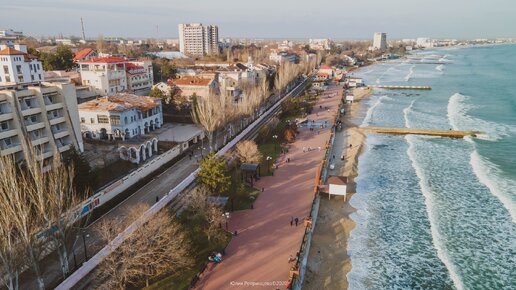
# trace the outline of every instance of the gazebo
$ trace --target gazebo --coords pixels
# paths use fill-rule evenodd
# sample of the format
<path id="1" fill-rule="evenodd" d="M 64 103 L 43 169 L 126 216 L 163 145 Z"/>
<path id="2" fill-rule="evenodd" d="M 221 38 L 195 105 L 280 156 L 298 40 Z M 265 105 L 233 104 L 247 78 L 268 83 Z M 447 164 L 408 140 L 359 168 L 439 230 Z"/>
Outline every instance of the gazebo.
<path id="1" fill-rule="evenodd" d="M 253 187 L 254 181 L 255 179 L 259 179 L 260 175 L 259 177 L 260 166 L 259 164 L 247 163 L 242 163 L 240 167 L 241 173 L 241 177 L 243 181 L 248 181 L 249 179 L 250 186 Z"/>
<path id="2" fill-rule="evenodd" d="M 345 176 L 329 176 L 327 183 L 327 185 L 320 186 L 321 193 L 322 192 L 324 192 L 328 194 L 329 200 L 331 197 L 331 195 L 343 196 L 344 197 L 344 201 L 346 201 L 347 194 L 347 190 L 348 178 Z"/>

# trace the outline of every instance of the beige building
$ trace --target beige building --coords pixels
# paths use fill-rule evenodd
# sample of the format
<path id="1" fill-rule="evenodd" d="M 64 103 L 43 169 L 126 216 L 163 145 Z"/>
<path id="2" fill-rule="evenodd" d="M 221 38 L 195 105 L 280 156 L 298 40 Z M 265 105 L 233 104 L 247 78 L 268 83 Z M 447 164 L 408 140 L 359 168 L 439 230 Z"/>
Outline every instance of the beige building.
<path id="1" fill-rule="evenodd" d="M 200 23 L 192 23 L 190 24 L 179 24 L 178 27 L 180 52 L 187 55 L 196 56 L 201 56 L 207 54 L 215 54 L 219 52 L 218 35 L 218 26 L 210 25 L 205 26 Z"/>
<path id="2" fill-rule="evenodd" d="M 195 95 L 199 97 L 207 97 L 210 95 L 219 95 L 220 91 L 219 85 L 215 77 L 184 76 L 178 79 L 171 79 L 167 82 L 171 88 L 179 89 L 182 96 L 189 97 Z"/>
<path id="3" fill-rule="evenodd" d="M 50 165 L 52 156 L 58 152 L 62 153 L 74 148 L 82 152 L 84 150 L 79 121 L 75 88 L 72 84 L 42 83 L 23 87 L 0 89 L 0 152 L 2 156 L 15 154 L 17 160 L 23 159 L 24 141 L 31 145 L 45 165 Z"/>

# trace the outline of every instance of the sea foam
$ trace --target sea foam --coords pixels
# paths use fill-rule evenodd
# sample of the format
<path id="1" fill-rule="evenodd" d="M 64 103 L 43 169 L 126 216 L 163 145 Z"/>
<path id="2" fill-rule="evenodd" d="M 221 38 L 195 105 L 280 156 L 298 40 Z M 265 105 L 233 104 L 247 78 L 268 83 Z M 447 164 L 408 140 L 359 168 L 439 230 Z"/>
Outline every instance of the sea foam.
<path id="1" fill-rule="evenodd" d="M 455 286 L 458 290 L 464 289 L 463 283 L 458 276 L 456 266 L 452 263 L 448 254 L 443 246 L 442 237 L 437 228 L 438 221 L 437 220 L 437 214 L 434 208 L 435 201 L 431 190 L 421 167 L 416 160 L 416 152 L 413 138 L 417 138 L 416 136 L 408 135 L 405 138 L 409 146 L 407 150 L 407 153 L 418 178 L 421 191 L 424 197 L 428 217 L 430 224 L 430 228 L 433 244 L 437 252 L 438 257 L 443 263 L 448 271 Z"/>
<path id="2" fill-rule="evenodd" d="M 516 186 L 510 179 L 500 177 L 501 173 L 495 165 L 481 157 L 476 148 L 475 143 L 472 138 L 468 136 L 464 139 L 474 147 L 470 157 L 470 163 L 475 174 L 478 180 L 487 187 L 492 194 L 499 200 L 508 211 L 511 216 L 513 222 L 516 223 L 516 203 L 514 197 L 514 193 Z M 456 93 L 450 97 L 448 105 L 448 116 L 449 122 L 454 130 L 479 130 L 488 134 L 478 135 L 483 139 L 493 141 L 498 140 L 504 136 L 508 136 L 510 133 L 515 131 L 515 128 L 508 126 L 491 122 L 468 116 L 467 112 L 473 108 L 475 108 L 465 102 L 471 97 Z"/>

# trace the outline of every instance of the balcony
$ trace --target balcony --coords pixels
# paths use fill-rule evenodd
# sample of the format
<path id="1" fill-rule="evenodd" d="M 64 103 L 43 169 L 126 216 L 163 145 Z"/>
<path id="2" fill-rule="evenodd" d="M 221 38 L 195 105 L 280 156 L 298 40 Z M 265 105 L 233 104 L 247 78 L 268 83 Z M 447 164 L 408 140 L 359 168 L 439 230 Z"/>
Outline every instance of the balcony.
<path id="1" fill-rule="evenodd" d="M 67 145 L 65 145 L 58 148 L 59 152 L 61 153 L 67 151 L 71 149 L 71 145 L 69 144 Z"/>
<path id="2" fill-rule="evenodd" d="M 4 121 L 8 120 L 13 119 L 13 114 L 10 112 L 6 113 L 0 113 L 0 122 L 3 121 Z"/>
<path id="3" fill-rule="evenodd" d="M 42 112 L 41 108 L 37 107 L 33 108 L 25 107 L 27 108 L 22 108 L 22 115 L 25 116 L 31 115 L 35 114 L 40 113 Z"/>
<path id="4" fill-rule="evenodd" d="M 22 151 L 22 146 L 19 144 L 11 144 L 11 145 L 5 148 L 6 149 L 1 149 L 1 156 L 4 156 L 16 153 Z"/>
<path id="5" fill-rule="evenodd" d="M 45 124 L 42 122 L 36 122 L 34 123 L 26 124 L 26 130 L 29 132 L 39 129 L 41 129 L 45 127 Z"/>
<path id="6" fill-rule="evenodd" d="M 53 125 L 65 122 L 65 118 L 63 117 L 59 117 L 51 119 L 49 121 L 51 125 Z"/>
<path id="7" fill-rule="evenodd" d="M 43 136 L 35 140 L 31 141 L 32 146 L 36 146 L 49 142 L 49 138 L 45 136 Z"/>
<path id="8" fill-rule="evenodd" d="M 0 130 L 0 139 L 3 139 L 11 137 L 18 135 L 18 131 L 15 129 L 9 129 L 5 130 Z"/>
<path id="9" fill-rule="evenodd" d="M 45 159 L 53 156 L 53 151 L 51 150 L 47 151 L 46 151 L 41 154 L 38 154 L 37 156 L 37 160 L 39 161 L 43 161 Z"/>
<path id="10" fill-rule="evenodd" d="M 69 134 L 68 130 L 59 130 L 61 131 L 54 132 L 54 135 L 55 139 L 59 139 L 63 137 L 68 136 Z"/>
<path id="11" fill-rule="evenodd" d="M 49 111 L 57 109 L 59 109 L 63 108 L 63 103 L 54 103 L 56 104 L 52 104 L 46 105 L 46 110 Z"/>

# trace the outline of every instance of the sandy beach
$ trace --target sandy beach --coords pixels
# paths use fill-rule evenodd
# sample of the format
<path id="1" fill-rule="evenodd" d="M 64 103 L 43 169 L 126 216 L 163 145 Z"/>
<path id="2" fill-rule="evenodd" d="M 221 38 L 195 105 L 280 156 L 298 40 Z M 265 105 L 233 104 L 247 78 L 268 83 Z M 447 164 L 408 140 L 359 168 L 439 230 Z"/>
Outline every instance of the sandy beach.
<path id="1" fill-rule="evenodd" d="M 348 194 L 346 202 L 340 197 L 333 197 L 330 201 L 326 198 L 321 198 L 319 213 L 310 251 L 307 268 L 307 272 L 303 289 L 348 289 L 347 275 L 352 267 L 350 258 L 347 252 L 347 242 L 351 231 L 356 225 L 349 215 L 356 210 L 348 204 L 356 189 L 354 180 L 358 173 L 358 159 L 365 142 L 365 135 L 358 130 L 352 120 L 360 114 L 360 101 L 372 94 L 372 88 L 359 88 L 352 91 L 356 101 L 348 107 L 348 113 L 342 120 L 346 129 L 343 133 L 344 141 L 337 145 L 337 138 L 334 146 L 342 146 L 334 149 L 344 153 L 344 161 L 336 166 L 336 170 L 330 174 L 339 174 L 348 177 Z"/>

